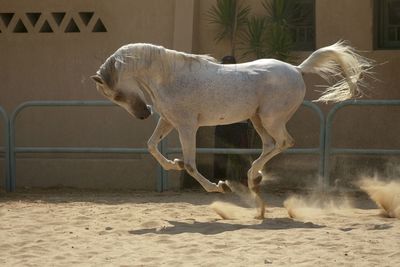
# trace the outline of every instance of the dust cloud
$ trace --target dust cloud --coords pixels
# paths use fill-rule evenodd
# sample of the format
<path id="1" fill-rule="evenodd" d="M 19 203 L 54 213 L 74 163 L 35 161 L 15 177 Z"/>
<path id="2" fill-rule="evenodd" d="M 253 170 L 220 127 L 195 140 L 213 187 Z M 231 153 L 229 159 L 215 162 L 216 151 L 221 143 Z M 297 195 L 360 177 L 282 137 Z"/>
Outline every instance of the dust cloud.
<path id="1" fill-rule="evenodd" d="M 215 201 L 209 206 L 215 212 L 223 219 L 229 220 L 240 219 L 245 219 L 254 218 L 256 205 L 255 201 L 254 196 L 246 186 L 238 182 L 232 181 L 227 181 L 229 188 L 231 189 L 235 196 L 239 197 L 239 200 L 231 199 L 230 202 L 222 201 Z"/>
<path id="2" fill-rule="evenodd" d="M 382 215 L 387 217 L 396 218 L 400 218 L 400 182 L 396 181 L 384 181 L 376 175 L 373 177 L 362 177 L 358 183 L 357 183 L 360 188 L 367 193 L 372 200 L 376 203 L 376 205 L 382 209 Z"/>
<path id="3" fill-rule="evenodd" d="M 343 194 L 341 189 L 336 186 L 332 192 L 322 192 L 317 189 L 305 196 L 293 195 L 289 197 L 284 201 L 283 205 L 287 212 L 289 217 L 300 220 L 306 220 L 318 218 L 334 214 L 351 214 L 354 210 L 354 205 L 350 198 L 345 194 Z M 382 210 L 381 215 L 386 217 L 395 218 L 400 218 L 400 180 L 393 178 L 389 179 L 376 176 L 363 176 L 354 184 L 363 191 L 367 193 L 370 198 Z M 215 212 L 223 219 L 239 219 L 252 218 L 254 214 L 255 203 L 253 195 L 249 191 L 247 187 L 239 183 L 230 182 L 229 185 L 233 192 L 248 208 L 243 207 L 234 203 L 223 201 L 216 201 L 209 206 Z M 395 171 L 400 171 L 400 167 Z"/>
<path id="4" fill-rule="evenodd" d="M 290 197 L 284 201 L 284 206 L 288 213 L 289 217 L 301 220 L 305 220 L 310 219 L 321 217 L 329 214 L 342 212 L 349 211 L 353 206 L 350 200 L 346 196 L 334 197 L 329 196 L 325 194 L 319 193 L 314 193 L 307 196 L 300 196 L 294 195 Z"/>

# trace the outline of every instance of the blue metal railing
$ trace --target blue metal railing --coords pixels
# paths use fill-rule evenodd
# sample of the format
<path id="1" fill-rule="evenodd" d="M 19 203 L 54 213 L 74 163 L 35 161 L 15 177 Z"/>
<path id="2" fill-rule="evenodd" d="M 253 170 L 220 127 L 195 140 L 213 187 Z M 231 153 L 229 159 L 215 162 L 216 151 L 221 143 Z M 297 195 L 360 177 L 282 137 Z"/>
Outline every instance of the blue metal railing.
<path id="1" fill-rule="evenodd" d="M 8 190 L 13 192 L 16 187 L 16 154 L 19 153 L 125 153 L 148 154 L 147 148 L 134 148 L 90 147 L 18 147 L 15 143 L 16 130 L 15 128 L 18 115 L 27 108 L 36 107 L 80 106 L 92 106 L 96 107 L 103 106 L 116 106 L 108 101 L 30 101 L 20 104 L 14 111 L 10 119 L 9 132 L 9 145 L 10 157 L 9 164 L 10 176 Z M 303 106 L 310 108 L 317 113 L 320 123 L 320 139 L 319 146 L 315 148 L 294 148 L 290 149 L 285 153 L 298 154 L 320 154 L 319 173 L 322 174 L 324 161 L 323 157 L 324 141 L 324 117 L 322 112 L 317 105 L 309 101 L 304 101 Z M 257 154 L 261 153 L 262 149 L 208 148 L 198 148 L 197 153 L 228 154 Z M 162 191 L 168 189 L 168 173 L 157 164 L 157 191 Z M 161 152 L 167 155 L 181 152 L 181 148 L 168 148 L 164 139 L 159 146 Z"/>
<path id="2" fill-rule="evenodd" d="M 400 106 L 400 100 L 348 100 L 343 102 L 336 104 L 329 112 L 327 116 L 325 134 L 326 134 L 325 141 L 324 170 L 323 175 L 324 179 L 324 183 L 327 187 L 329 185 L 330 167 L 330 156 L 336 154 L 357 154 L 384 155 L 400 155 L 400 149 L 372 149 L 338 148 L 332 147 L 332 134 L 333 120 L 337 112 L 341 109 L 345 107 L 352 106 Z"/>
<path id="3" fill-rule="evenodd" d="M 9 129 L 10 135 L 9 149 L 10 153 L 10 184 L 8 188 L 9 191 L 15 191 L 16 187 L 16 154 L 19 153 L 117 153 L 140 154 L 147 154 L 148 152 L 147 148 L 126 148 L 104 147 L 19 147 L 15 145 L 16 127 L 16 121 L 20 113 L 27 108 L 38 107 L 58 107 L 62 106 L 64 107 L 79 106 L 92 107 L 117 106 L 109 101 L 98 101 L 94 100 L 92 101 L 31 101 L 23 103 L 16 108 L 12 114 L 10 120 L 10 125 Z M 158 183 L 157 190 L 161 191 L 162 185 Z M 162 180 L 159 177 L 157 181 Z"/>
<path id="4" fill-rule="evenodd" d="M 0 147 L 0 153 L 4 153 L 4 169 L 5 189 L 6 191 L 10 191 L 10 181 L 11 183 L 10 176 L 10 168 L 9 139 L 9 119 L 4 109 L 0 106 L 0 112 L 2 119 L 3 117 L 4 131 L 3 130 L 4 138 L 4 143 L 3 147 Z"/>
<path id="5" fill-rule="evenodd" d="M 95 107 L 108 106 L 116 106 L 108 101 L 30 101 L 19 105 L 14 111 L 9 119 L 4 109 L 0 107 L 0 113 L 5 123 L 4 134 L 4 147 L 0 147 L 0 152 L 5 154 L 5 182 L 7 191 L 14 191 L 16 187 L 16 153 L 122 153 L 149 154 L 147 148 L 126 148 L 104 147 L 20 147 L 15 144 L 16 129 L 15 128 L 18 115 L 27 108 L 32 107 L 84 106 L 91 106 Z M 337 111 L 345 107 L 353 105 L 358 106 L 400 106 L 400 100 L 349 100 L 336 104 L 327 115 L 326 124 L 324 115 L 318 106 L 309 101 L 304 101 L 303 106 L 312 109 L 318 116 L 320 125 L 319 134 L 319 146 L 311 148 L 292 148 L 284 152 L 290 154 L 314 154 L 319 155 L 319 173 L 321 178 L 320 183 L 325 188 L 329 186 L 330 156 L 336 154 L 369 154 L 400 155 L 400 149 L 370 149 L 338 148 L 332 147 L 332 136 L 333 120 Z M 263 151 L 259 149 L 213 148 L 197 148 L 197 153 L 206 154 L 259 154 Z M 164 170 L 157 163 L 156 191 L 162 191 L 168 189 L 168 172 Z M 168 155 L 177 153 L 181 153 L 181 148 L 169 148 L 165 139 L 158 145 L 161 153 Z"/>

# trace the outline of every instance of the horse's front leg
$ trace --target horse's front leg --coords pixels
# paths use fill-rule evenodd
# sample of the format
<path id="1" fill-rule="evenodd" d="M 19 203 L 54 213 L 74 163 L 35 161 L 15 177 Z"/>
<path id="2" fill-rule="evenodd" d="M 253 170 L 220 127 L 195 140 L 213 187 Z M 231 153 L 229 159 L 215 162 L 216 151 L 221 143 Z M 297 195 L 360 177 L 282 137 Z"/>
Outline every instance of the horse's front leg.
<path id="1" fill-rule="evenodd" d="M 184 169 L 184 165 L 182 160 L 178 159 L 174 159 L 174 161 L 169 160 L 164 157 L 159 151 L 157 147 L 158 143 L 170 133 L 173 128 L 173 127 L 169 122 L 162 118 L 160 118 L 154 131 L 147 144 L 148 145 L 148 149 L 149 151 L 165 170 L 182 170 Z"/>
<path id="2" fill-rule="evenodd" d="M 196 165 L 196 137 L 197 127 L 186 126 L 182 126 L 177 129 L 179 134 L 179 138 L 181 143 L 182 149 L 183 154 L 184 166 L 187 172 L 195 179 L 196 179 L 207 192 L 226 192 L 230 191 L 230 189 L 225 182 L 221 181 L 217 184 L 211 182 L 198 172 Z"/>

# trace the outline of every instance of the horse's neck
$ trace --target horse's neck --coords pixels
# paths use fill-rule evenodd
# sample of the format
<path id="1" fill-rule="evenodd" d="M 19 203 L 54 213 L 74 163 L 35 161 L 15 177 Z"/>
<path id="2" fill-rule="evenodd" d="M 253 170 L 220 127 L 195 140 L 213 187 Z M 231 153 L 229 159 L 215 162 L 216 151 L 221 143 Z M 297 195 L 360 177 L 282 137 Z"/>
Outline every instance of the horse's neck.
<path id="1" fill-rule="evenodd" d="M 139 90 L 141 90 L 145 97 L 147 103 L 153 105 L 156 101 L 158 93 L 158 89 L 159 85 L 155 82 L 151 81 L 149 78 L 143 77 L 138 77 L 134 79 L 137 84 Z"/>
<path id="2" fill-rule="evenodd" d="M 132 73 L 128 73 L 135 81 L 139 86 L 139 88 L 150 101 L 154 104 L 159 98 L 161 91 L 165 88 L 171 87 L 176 80 L 183 76 L 194 75 L 203 70 L 211 71 L 210 69 L 217 67 L 210 62 L 206 62 L 200 59 L 197 61 L 189 61 L 178 55 L 171 59 L 152 64 L 147 68 L 141 70 L 133 75 Z"/>

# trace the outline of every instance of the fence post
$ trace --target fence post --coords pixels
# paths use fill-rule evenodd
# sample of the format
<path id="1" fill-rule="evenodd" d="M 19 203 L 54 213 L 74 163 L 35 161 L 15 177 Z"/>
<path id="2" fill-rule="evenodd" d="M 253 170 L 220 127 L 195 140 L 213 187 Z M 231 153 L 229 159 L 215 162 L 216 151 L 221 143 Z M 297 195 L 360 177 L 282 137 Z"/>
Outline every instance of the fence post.
<path id="1" fill-rule="evenodd" d="M 10 192 L 11 190 L 10 168 L 10 139 L 9 141 L 10 134 L 9 130 L 10 128 L 10 124 L 8 116 L 4 109 L 0 106 L 0 112 L 3 118 L 4 126 L 4 132 L 3 130 L 4 138 L 4 148 L 2 151 L 4 154 L 4 170 L 5 188 L 6 192 Z"/>
<path id="2" fill-rule="evenodd" d="M 319 107 L 314 103 L 306 100 L 307 101 L 303 101 L 303 105 L 310 108 L 316 112 L 319 118 L 320 125 L 319 126 L 319 173 L 318 171 L 319 179 L 318 178 L 319 185 L 318 185 L 322 190 L 326 190 L 327 186 L 328 186 L 323 178 L 324 177 L 325 163 L 325 141 L 326 143 L 325 137 L 326 135 L 325 130 L 326 128 L 325 123 L 325 117 L 323 113 Z"/>
<path id="3" fill-rule="evenodd" d="M 157 162 L 159 169 L 159 174 L 160 176 L 158 178 L 159 188 L 160 188 L 159 192 L 164 192 L 162 191 L 168 190 L 168 174 L 166 170 L 158 163 Z M 167 141 L 165 137 L 159 144 L 159 147 L 160 153 L 164 155 L 165 152 L 166 154 L 167 148 Z"/>

